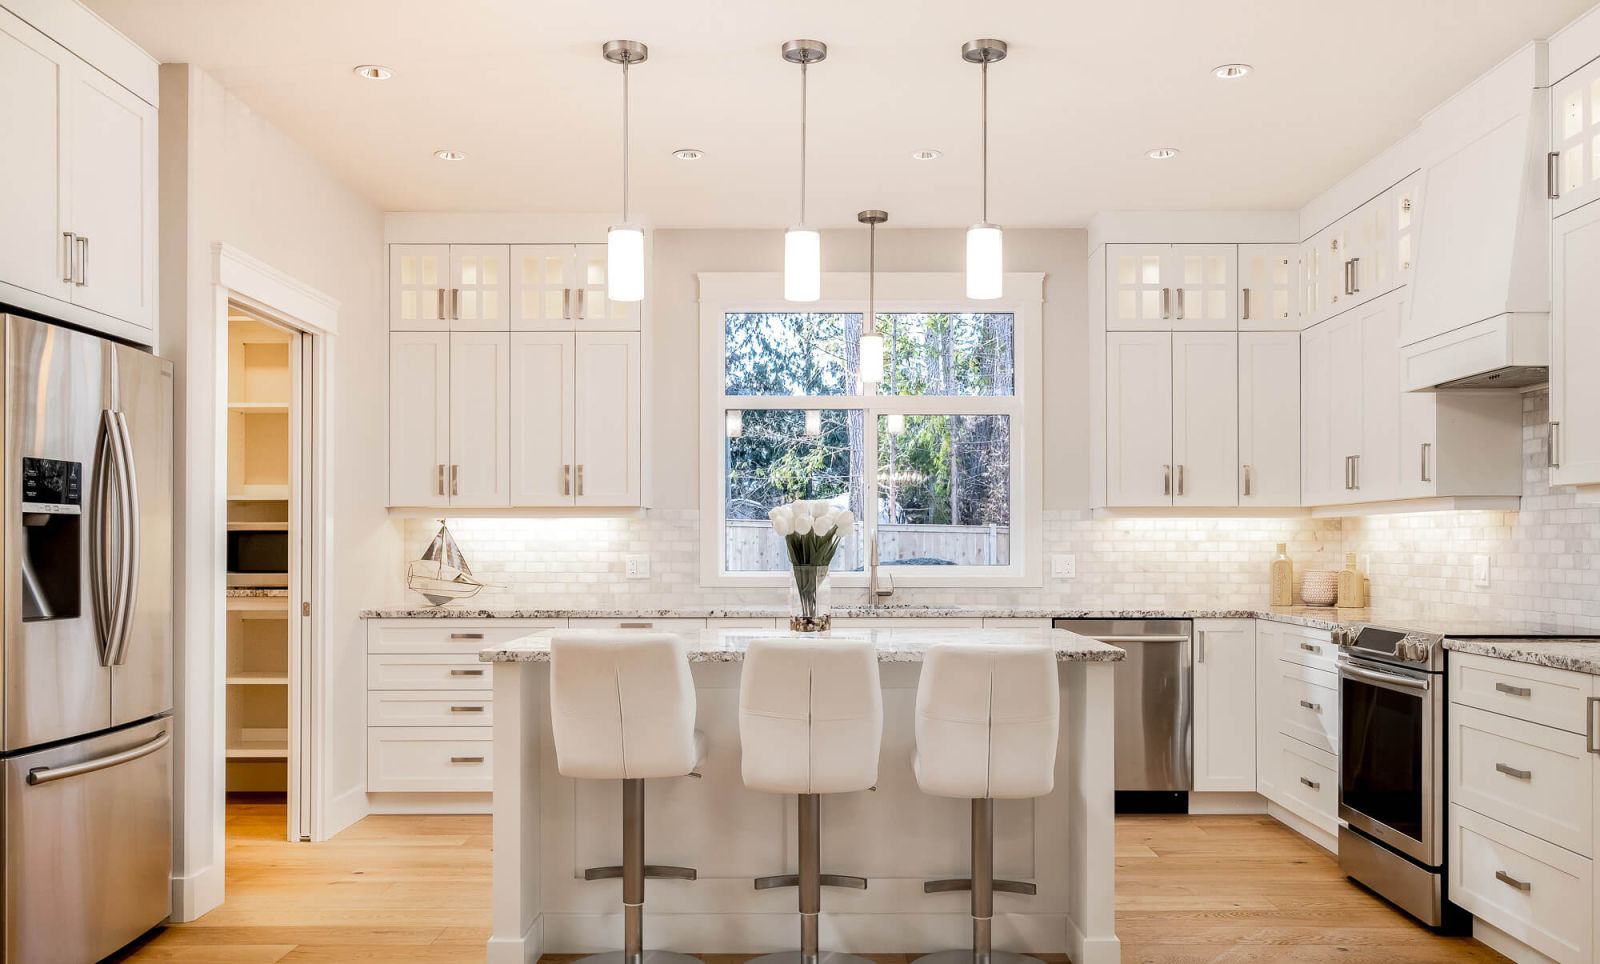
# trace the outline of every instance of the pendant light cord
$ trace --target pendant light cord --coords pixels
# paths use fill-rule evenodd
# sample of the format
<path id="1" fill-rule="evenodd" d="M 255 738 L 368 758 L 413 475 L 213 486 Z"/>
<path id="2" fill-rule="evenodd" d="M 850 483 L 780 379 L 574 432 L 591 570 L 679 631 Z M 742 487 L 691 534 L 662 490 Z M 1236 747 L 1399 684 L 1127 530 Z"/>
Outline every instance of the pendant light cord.
<path id="1" fill-rule="evenodd" d="M 875 308 L 875 234 L 877 221 L 869 222 L 869 309 L 867 323 L 867 333 L 875 333 L 876 329 Z"/>
<path id="2" fill-rule="evenodd" d="M 629 132 L 630 128 L 629 105 L 629 69 L 631 58 L 625 57 L 622 64 L 623 84 L 623 116 L 624 126 L 623 163 L 623 226 L 628 225 L 629 199 L 629 172 L 630 168 L 629 151 Z"/>
<path id="3" fill-rule="evenodd" d="M 987 187 L 988 153 L 987 137 L 988 127 L 987 98 L 987 77 L 988 61 L 986 57 L 981 64 L 982 86 L 982 214 L 981 220 L 983 224 L 988 224 L 987 207 Z"/>
<path id="4" fill-rule="evenodd" d="M 805 223 L 806 191 L 806 174 L 808 119 L 808 92 L 807 73 L 808 65 L 803 59 L 801 63 L 802 87 L 802 130 L 800 160 L 800 199 L 799 226 L 803 227 Z"/>

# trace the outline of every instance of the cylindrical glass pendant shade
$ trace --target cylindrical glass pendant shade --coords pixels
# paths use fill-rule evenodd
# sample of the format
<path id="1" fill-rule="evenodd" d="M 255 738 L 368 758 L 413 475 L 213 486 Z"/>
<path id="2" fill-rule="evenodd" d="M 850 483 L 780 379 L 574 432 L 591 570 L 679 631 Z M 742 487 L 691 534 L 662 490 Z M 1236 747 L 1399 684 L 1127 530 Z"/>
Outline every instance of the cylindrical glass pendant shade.
<path id="1" fill-rule="evenodd" d="M 1003 236 L 1000 226 L 981 222 L 969 228 L 966 238 L 966 294 L 968 298 L 980 300 L 1001 298 L 1003 285 Z"/>
<path id="2" fill-rule="evenodd" d="M 607 295 L 610 300 L 620 302 L 637 302 L 642 300 L 644 292 L 644 237 L 641 229 L 629 226 L 614 226 L 607 233 Z"/>
<path id="3" fill-rule="evenodd" d="M 788 229 L 785 239 L 784 297 L 787 301 L 810 302 L 820 299 L 820 236 L 817 231 L 801 227 Z"/>
<path id="4" fill-rule="evenodd" d="M 860 377 L 864 387 L 869 384 L 877 384 L 883 382 L 884 370 L 884 341 L 882 335 L 872 332 L 861 335 L 859 342 L 860 366 Z"/>

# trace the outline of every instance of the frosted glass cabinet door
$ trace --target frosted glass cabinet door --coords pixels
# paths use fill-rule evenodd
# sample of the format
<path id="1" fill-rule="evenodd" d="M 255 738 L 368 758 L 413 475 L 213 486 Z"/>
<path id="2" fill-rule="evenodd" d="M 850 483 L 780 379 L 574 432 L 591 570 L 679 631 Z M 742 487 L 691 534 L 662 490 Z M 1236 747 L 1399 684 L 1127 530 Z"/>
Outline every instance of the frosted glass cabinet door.
<path id="1" fill-rule="evenodd" d="M 390 246 L 389 289 L 390 331 L 439 331 L 448 329 L 448 314 L 447 301 L 450 284 L 450 250 L 448 245 L 395 244 Z"/>
<path id="2" fill-rule="evenodd" d="M 450 334 L 450 467 L 448 481 L 451 506 L 503 507 L 509 505 L 510 403 L 510 337 L 508 333 L 460 332 Z"/>
<path id="3" fill-rule="evenodd" d="M 1166 274 L 1172 278 L 1173 294 L 1172 329 L 1178 331 L 1232 331 L 1238 328 L 1237 297 L 1237 246 L 1229 244 L 1215 245 L 1178 244 L 1172 246 L 1168 255 L 1171 267 Z"/>
<path id="4" fill-rule="evenodd" d="M 1106 249 L 1107 329 L 1113 331 L 1153 331 L 1170 329 L 1173 309 L 1173 267 L 1169 257 L 1171 245 L 1107 244 Z"/>
<path id="5" fill-rule="evenodd" d="M 63 300 L 68 299 L 67 265 L 62 232 L 68 230 L 60 213 L 58 123 L 66 83 L 59 50 L 30 27 L 0 9 L 0 91 L 0 137 L 6 148 L 5 174 L 0 183 L 0 281 Z"/>
<path id="6" fill-rule="evenodd" d="M 1239 503 L 1237 334 L 1230 332 L 1182 332 L 1172 335 L 1172 460 L 1175 474 L 1172 505 L 1202 507 L 1235 506 Z"/>
<path id="7" fill-rule="evenodd" d="M 575 326 L 573 282 L 576 272 L 574 246 L 569 244 L 522 244 L 510 246 L 510 326 L 513 331 L 573 331 Z"/>
<path id="8" fill-rule="evenodd" d="M 576 335 L 574 491 L 575 503 L 581 506 L 638 506 L 641 502 L 641 454 L 640 335 L 636 333 L 586 332 Z"/>
<path id="9" fill-rule="evenodd" d="M 1165 332 L 1112 332 L 1107 334 L 1106 370 L 1106 493 L 1108 506 L 1146 507 L 1173 504 L 1173 335 Z"/>
<path id="10" fill-rule="evenodd" d="M 1297 307 L 1299 291 L 1299 246 L 1294 244 L 1240 244 L 1238 248 L 1239 276 L 1239 329 L 1256 331 L 1299 330 L 1300 319 Z"/>
<path id="11" fill-rule="evenodd" d="M 509 277 L 508 273 L 509 245 L 450 245 L 451 282 L 447 307 L 451 331 L 509 331 Z"/>
<path id="12" fill-rule="evenodd" d="M 1600 381 L 1592 371 L 1594 360 L 1600 357 L 1600 279 L 1595 267 L 1600 264 L 1600 204 L 1593 204 L 1554 221 L 1550 414 L 1552 481 L 1557 484 L 1600 484 Z"/>
<path id="13" fill-rule="evenodd" d="M 447 477 L 450 458 L 450 335 L 444 332 L 399 332 L 390 334 L 389 387 L 389 504 L 395 506 L 448 506 Z"/>
<path id="14" fill-rule="evenodd" d="M 511 334 L 511 504 L 518 506 L 561 506 L 574 504 L 573 490 L 575 371 L 575 334 L 568 332 L 520 332 Z"/>
<path id="15" fill-rule="evenodd" d="M 1240 471 L 1239 506 L 1282 507 L 1301 504 L 1301 379 L 1300 334 L 1296 332 L 1243 332 L 1238 336 L 1239 372 L 1238 428 Z"/>
<path id="16" fill-rule="evenodd" d="M 575 301 L 574 315 L 577 331 L 640 331 L 640 302 L 612 302 L 607 295 L 607 246 L 602 244 L 578 244 L 576 248 L 573 285 Z"/>
<path id="17" fill-rule="evenodd" d="M 1552 216 L 1560 216 L 1600 197 L 1600 58 L 1554 84 L 1552 91 L 1551 151 L 1559 155 L 1553 159 L 1556 197 L 1552 202 Z"/>

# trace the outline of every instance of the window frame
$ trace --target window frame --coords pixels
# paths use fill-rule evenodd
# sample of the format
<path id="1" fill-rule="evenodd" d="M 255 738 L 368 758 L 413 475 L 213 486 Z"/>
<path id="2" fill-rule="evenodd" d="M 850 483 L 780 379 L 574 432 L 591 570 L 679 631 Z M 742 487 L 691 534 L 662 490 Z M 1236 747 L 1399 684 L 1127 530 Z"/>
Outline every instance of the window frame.
<path id="1" fill-rule="evenodd" d="M 729 572 L 725 567 L 726 413 L 727 409 L 862 409 L 871 459 L 865 484 L 869 505 L 876 505 L 877 416 L 897 412 L 909 415 L 1005 415 L 1011 419 L 1010 562 L 1007 566 L 881 566 L 897 587 L 1039 587 L 1042 583 L 1042 357 L 1043 273 L 1006 273 L 1004 297 L 983 301 L 966 298 L 964 274 L 939 272 L 879 273 L 876 278 L 877 313 L 1008 313 L 1013 316 L 1014 388 L 1011 396 L 905 396 L 848 394 L 799 396 L 726 395 L 726 313 L 866 313 L 868 278 L 864 272 L 823 273 L 821 300 L 807 304 L 784 301 L 780 272 L 747 273 L 709 272 L 698 274 L 700 329 L 700 445 L 701 583 L 705 586 L 785 587 L 791 578 L 784 572 Z M 869 574 L 850 572 L 832 576 L 835 586 L 866 587 Z M 877 524 L 876 513 L 868 511 L 862 538 L 873 539 Z"/>

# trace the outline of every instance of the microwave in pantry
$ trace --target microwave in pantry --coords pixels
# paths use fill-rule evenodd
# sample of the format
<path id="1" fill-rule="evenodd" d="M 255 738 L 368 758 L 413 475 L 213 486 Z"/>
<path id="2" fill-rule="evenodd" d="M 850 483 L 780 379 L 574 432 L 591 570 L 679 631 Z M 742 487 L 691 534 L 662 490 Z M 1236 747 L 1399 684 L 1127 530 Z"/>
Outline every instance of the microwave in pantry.
<path id="1" fill-rule="evenodd" d="M 288 588 L 288 524 L 284 522 L 244 522 L 229 523 L 227 533 L 227 586 L 231 588 Z"/>

